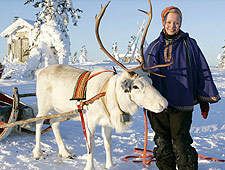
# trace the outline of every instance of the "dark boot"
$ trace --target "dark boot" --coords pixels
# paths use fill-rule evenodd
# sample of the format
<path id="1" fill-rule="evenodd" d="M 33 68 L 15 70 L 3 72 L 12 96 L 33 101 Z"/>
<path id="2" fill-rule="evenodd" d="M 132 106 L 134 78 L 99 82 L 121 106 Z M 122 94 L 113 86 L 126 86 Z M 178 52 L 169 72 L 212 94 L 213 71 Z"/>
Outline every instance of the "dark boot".
<path id="1" fill-rule="evenodd" d="M 153 153 L 156 159 L 156 164 L 159 169 L 160 170 L 176 170 L 175 156 L 173 152 L 172 145 L 172 143 L 171 142 L 160 137 L 155 136 L 155 142 L 157 146 L 157 147 L 154 148 L 154 153 Z"/>
<path id="2" fill-rule="evenodd" d="M 190 145 L 185 145 L 181 146 L 181 145 L 175 143 L 173 146 L 173 148 L 175 155 L 176 159 L 176 163 L 178 167 L 179 170 L 198 170 L 198 154 L 195 149 Z"/>

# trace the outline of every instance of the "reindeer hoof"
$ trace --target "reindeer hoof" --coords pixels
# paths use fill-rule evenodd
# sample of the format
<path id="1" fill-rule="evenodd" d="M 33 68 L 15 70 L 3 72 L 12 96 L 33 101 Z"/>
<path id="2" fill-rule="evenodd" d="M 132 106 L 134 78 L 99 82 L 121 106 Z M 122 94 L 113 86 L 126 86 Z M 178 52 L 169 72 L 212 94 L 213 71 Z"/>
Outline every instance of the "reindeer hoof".
<path id="1" fill-rule="evenodd" d="M 75 154 L 70 153 L 70 152 L 66 153 L 61 153 L 57 154 L 59 155 L 59 157 L 63 158 L 74 159 L 76 157 Z"/>
<path id="2" fill-rule="evenodd" d="M 108 164 L 110 165 L 106 165 L 105 168 L 106 169 L 111 169 L 109 168 L 116 166 L 112 164 Z"/>
<path id="3" fill-rule="evenodd" d="M 43 155 L 37 155 L 39 156 L 34 155 L 34 159 L 37 160 L 39 160 L 43 158 Z"/>
<path id="4" fill-rule="evenodd" d="M 71 156 L 70 155 L 69 159 L 75 159 L 76 155 L 75 154 Z"/>
<path id="5" fill-rule="evenodd" d="M 33 156 L 35 160 L 41 160 L 39 159 L 43 158 L 43 152 L 40 150 L 38 150 L 34 149 L 33 152 Z"/>
<path id="6" fill-rule="evenodd" d="M 60 153 L 59 156 L 61 158 L 73 159 L 77 156 L 74 155 L 62 156 Z"/>

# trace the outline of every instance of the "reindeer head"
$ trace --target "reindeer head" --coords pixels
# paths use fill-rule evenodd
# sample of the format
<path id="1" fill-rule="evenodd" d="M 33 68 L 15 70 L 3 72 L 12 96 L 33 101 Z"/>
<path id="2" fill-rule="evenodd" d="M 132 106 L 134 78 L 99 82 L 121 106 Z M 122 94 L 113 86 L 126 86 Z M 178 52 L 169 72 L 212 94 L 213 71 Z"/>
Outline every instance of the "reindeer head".
<path id="1" fill-rule="evenodd" d="M 148 77 L 146 73 L 139 69 L 137 72 L 140 74 L 136 74 L 131 77 L 128 72 L 123 72 L 119 77 L 116 84 L 117 98 L 119 104 L 121 108 L 124 112 L 132 114 L 136 112 L 137 108 L 140 106 L 144 108 L 157 113 L 162 111 L 166 108 L 168 104 L 166 99 L 152 86 L 152 82 L 150 78 Z"/>
<path id="2" fill-rule="evenodd" d="M 131 113 L 129 110 L 139 106 L 141 106 L 145 108 L 154 112 L 160 112 L 164 110 L 167 106 L 168 104 L 165 98 L 152 86 L 152 82 L 150 78 L 148 76 L 148 71 L 154 68 L 159 67 L 163 67 L 171 65 L 174 62 L 167 64 L 158 65 L 148 68 L 144 68 L 144 63 L 143 46 L 147 32 L 148 29 L 151 22 L 152 16 L 152 9 L 150 0 L 148 0 L 150 8 L 150 12 L 142 11 L 144 10 L 138 10 L 148 15 L 149 19 L 144 32 L 141 43 L 140 49 L 140 53 L 142 60 L 142 61 L 138 62 L 141 64 L 136 67 L 131 69 L 127 69 L 124 65 L 116 60 L 104 47 L 100 38 L 99 33 L 99 26 L 101 19 L 103 16 L 108 5 L 109 5 L 110 1 L 103 7 L 101 7 L 101 9 L 100 13 L 96 18 L 96 22 L 95 29 L 96 37 L 100 46 L 100 49 L 114 62 L 123 69 L 126 71 L 122 74 L 122 76 L 118 79 L 117 86 L 117 90 L 120 91 L 118 95 L 123 95 L 119 97 L 118 98 L 119 102 L 121 106 L 121 109 L 126 112 Z M 130 107 L 128 107 L 124 104 L 130 99 L 131 102 Z M 125 107 L 126 106 L 126 108 L 122 108 L 123 102 Z"/>

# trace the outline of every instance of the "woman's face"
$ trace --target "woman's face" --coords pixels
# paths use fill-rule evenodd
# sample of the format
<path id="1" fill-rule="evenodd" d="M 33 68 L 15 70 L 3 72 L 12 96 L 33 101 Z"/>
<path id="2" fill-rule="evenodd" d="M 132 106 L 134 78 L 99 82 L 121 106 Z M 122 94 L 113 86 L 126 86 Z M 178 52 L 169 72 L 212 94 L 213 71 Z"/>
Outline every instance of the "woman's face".
<path id="1" fill-rule="evenodd" d="M 165 24 L 164 28 L 165 28 L 167 34 L 172 35 L 173 35 L 179 31 L 181 23 L 181 19 L 179 15 L 178 14 L 174 12 L 171 12 L 167 15 Z"/>

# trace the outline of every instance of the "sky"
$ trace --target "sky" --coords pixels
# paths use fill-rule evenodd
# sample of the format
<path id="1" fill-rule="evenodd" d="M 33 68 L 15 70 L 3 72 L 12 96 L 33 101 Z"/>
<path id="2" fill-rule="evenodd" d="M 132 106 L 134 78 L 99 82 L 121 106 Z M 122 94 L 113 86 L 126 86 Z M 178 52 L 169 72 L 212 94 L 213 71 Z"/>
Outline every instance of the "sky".
<path id="1" fill-rule="evenodd" d="M 222 54 L 224 50 L 222 48 L 225 44 L 225 14 L 224 12 L 225 0 L 151 0 L 153 11 L 153 17 L 146 39 L 148 43 L 149 43 L 158 37 L 162 29 L 161 17 L 160 16 L 161 12 L 165 7 L 173 5 L 179 7 L 183 15 L 183 19 L 181 28 L 184 32 L 188 32 L 190 36 L 196 40 L 207 60 L 209 64 L 213 66 L 217 65 L 219 61 L 217 58 L 218 54 Z M 126 53 L 127 51 L 128 42 L 131 40 L 131 36 L 137 34 L 138 30 L 137 22 L 142 23 L 145 18 L 147 23 L 148 16 L 138 11 L 138 9 L 149 11 L 148 2 L 147 0 L 112 0 L 100 24 L 100 35 L 103 43 L 108 51 L 112 52 L 112 47 L 113 43 L 117 42 L 119 53 Z M 95 17 L 100 11 L 101 4 L 105 5 L 109 0 L 72 0 L 74 8 L 78 8 L 84 11 L 80 14 L 81 18 L 78 21 L 78 26 L 69 25 L 69 33 L 71 44 L 71 55 L 78 51 L 78 57 L 81 53 L 81 49 L 84 44 L 87 50 L 88 61 L 100 61 L 108 58 L 100 49 L 95 36 Z M 9 26 L 13 23 L 13 18 L 16 16 L 26 19 L 35 20 L 36 18 L 35 14 L 42 9 L 35 9 L 32 4 L 24 5 L 27 0 L 0 0 L 0 32 L 4 31 Z M 0 63 L 7 52 L 6 38 L 0 36 Z"/>

